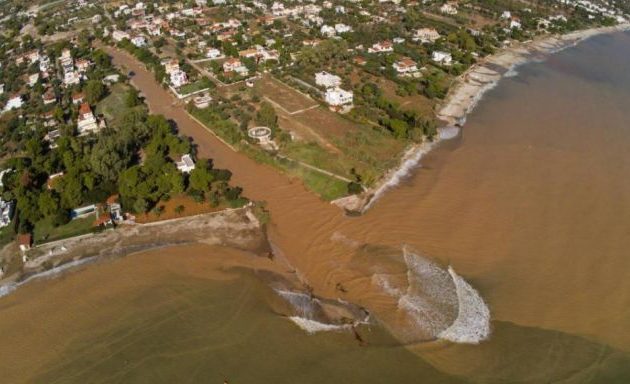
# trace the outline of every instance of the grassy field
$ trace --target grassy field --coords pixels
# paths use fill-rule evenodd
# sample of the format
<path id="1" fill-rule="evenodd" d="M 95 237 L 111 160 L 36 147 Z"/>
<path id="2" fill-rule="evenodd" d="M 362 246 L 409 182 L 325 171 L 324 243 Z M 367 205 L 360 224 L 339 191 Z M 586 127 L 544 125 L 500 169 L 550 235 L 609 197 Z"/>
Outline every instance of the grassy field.
<path id="1" fill-rule="evenodd" d="M 80 235 L 88 233 L 92 231 L 93 225 L 95 219 L 94 215 L 90 215 L 89 217 L 76 219 L 71 221 L 67 224 L 55 228 L 50 218 L 44 219 L 36 223 L 33 233 L 33 240 L 35 244 L 53 241 Z"/>
<path id="2" fill-rule="evenodd" d="M 209 88 L 208 83 L 207 81 L 199 80 L 198 81 L 188 84 L 185 85 L 181 87 L 177 90 L 181 95 L 186 95 Z"/>
<path id="3" fill-rule="evenodd" d="M 116 83 L 110 89 L 110 94 L 98 103 L 96 107 L 96 113 L 104 116 L 109 126 L 115 127 L 119 124 L 120 120 L 131 108 L 128 107 L 126 101 L 126 95 L 131 86 L 121 83 Z M 133 107 L 136 108 L 146 108 L 143 106 Z"/>
<path id="4" fill-rule="evenodd" d="M 7 226 L 0 229 L 0 247 L 5 245 L 9 243 L 15 239 L 16 235 L 15 235 L 13 222 Z"/>
<path id="5" fill-rule="evenodd" d="M 351 172 L 352 168 L 361 175 L 364 184 L 370 184 L 380 177 L 384 172 L 397 164 L 400 154 L 408 143 L 394 138 L 389 134 L 375 127 L 356 123 L 324 107 L 303 110 L 314 105 L 315 101 L 305 96 L 288 86 L 270 77 L 265 77 L 257 83 L 260 93 L 279 105 L 274 105 L 278 114 L 280 128 L 296 135 L 298 139 L 282 147 L 280 154 L 339 175 L 348 178 L 353 178 Z"/>

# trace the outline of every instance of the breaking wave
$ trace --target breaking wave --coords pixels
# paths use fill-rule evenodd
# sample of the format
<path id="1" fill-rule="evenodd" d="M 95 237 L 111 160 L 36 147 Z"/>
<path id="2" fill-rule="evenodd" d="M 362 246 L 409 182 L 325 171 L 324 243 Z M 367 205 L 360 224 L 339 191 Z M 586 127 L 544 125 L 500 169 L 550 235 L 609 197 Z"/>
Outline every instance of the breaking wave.
<path id="1" fill-rule="evenodd" d="M 449 140 L 454 138 L 458 136 L 460 132 L 460 128 L 455 126 L 445 126 L 447 127 L 439 128 L 438 131 L 439 139 L 442 140 Z"/>
<path id="2" fill-rule="evenodd" d="M 32 275 L 21 281 L 8 283 L 0 286 L 0 298 L 10 294 L 20 287 L 32 281 L 47 278 L 53 278 L 69 270 L 92 262 L 96 260 L 96 257 L 90 257 L 69 262 L 43 272 Z"/>
<path id="3" fill-rule="evenodd" d="M 409 175 L 412 170 L 419 166 L 420 161 L 424 155 L 428 153 L 436 143 L 424 143 L 417 147 L 413 148 L 405 154 L 404 159 L 400 166 L 392 173 L 388 179 L 377 188 L 369 202 L 363 208 L 362 212 L 365 212 L 390 189 L 396 186 Z"/>
<path id="4" fill-rule="evenodd" d="M 273 290 L 282 298 L 291 305 L 294 313 L 287 318 L 306 332 L 310 334 L 329 331 L 340 331 L 349 330 L 358 324 L 366 324 L 369 320 L 369 313 L 365 313 L 350 303 L 340 300 L 332 300 L 320 299 L 307 293 L 277 288 Z M 342 317 L 336 316 L 330 316 L 327 310 L 331 310 L 334 312 L 343 313 Z M 348 322 L 347 319 L 356 319 L 352 322 Z M 339 321 L 343 317 L 346 321 Z"/>
<path id="5" fill-rule="evenodd" d="M 517 71 L 515 67 L 511 67 L 504 75 L 504 77 L 509 78 L 518 76 L 519 72 Z"/>
<path id="6" fill-rule="evenodd" d="M 478 343 L 488 338 L 490 334 L 490 311 L 478 292 L 456 273 L 452 267 L 445 269 L 436 263 L 409 250 L 405 247 L 402 252 L 407 269 L 406 276 L 399 276 L 381 273 L 372 275 L 372 283 L 382 289 L 383 292 L 397 300 L 397 313 L 391 330 L 406 342 L 424 341 L 438 338 L 458 343 Z"/>
<path id="7" fill-rule="evenodd" d="M 288 318 L 300 328 L 309 334 L 313 334 L 319 332 L 341 331 L 350 329 L 352 325 L 346 324 L 341 325 L 324 323 L 318 321 L 298 316 L 291 316 Z"/>
<path id="8" fill-rule="evenodd" d="M 448 272 L 452 277 L 455 284 L 459 301 L 458 316 L 451 326 L 438 335 L 439 338 L 459 343 L 477 343 L 489 337 L 490 333 L 490 311 L 477 291 L 473 288 L 460 276 L 456 274 L 452 267 L 449 266 Z"/>

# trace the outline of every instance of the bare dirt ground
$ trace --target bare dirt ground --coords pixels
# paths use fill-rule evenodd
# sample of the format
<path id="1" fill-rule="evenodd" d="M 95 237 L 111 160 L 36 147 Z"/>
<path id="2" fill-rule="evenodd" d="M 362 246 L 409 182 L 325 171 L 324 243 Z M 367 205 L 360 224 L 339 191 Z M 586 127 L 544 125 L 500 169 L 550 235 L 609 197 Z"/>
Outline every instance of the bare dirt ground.
<path id="1" fill-rule="evenodd" d="M 270 76 L 263 76 L 263 78 L 258 81 L 256 85 L 261 91 L 264 96 L 274 103 L 276 107 L 280 107 L 285 113 L 291 114 L 298 113 L 301 111 L 318 105 L 318 103 L 312 99 L 282 83 L 274 79 Z"/>

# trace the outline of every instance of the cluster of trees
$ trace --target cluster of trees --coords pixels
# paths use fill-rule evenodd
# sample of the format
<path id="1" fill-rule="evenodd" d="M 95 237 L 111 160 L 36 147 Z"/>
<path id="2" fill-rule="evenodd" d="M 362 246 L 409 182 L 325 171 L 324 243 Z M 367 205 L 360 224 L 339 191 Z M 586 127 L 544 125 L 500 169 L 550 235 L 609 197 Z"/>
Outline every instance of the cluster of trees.
<path id="1" fill-rule="evenodd" d="M 383 94 L 382 90 L 375 83 L 367 83 L 358 88 L 355 94 L 355 98 L 362 106 L 366 106 L 379 111 L 378 115 L 372 117 L 377 118 L 381 126 L 385 127 L 393 136 L 399 139 L 407 139 L 415 141 L 421 141 L 425 136 L 431 138 L 436 134 L 436 125 L 434 121 L 424 118 L 414 111 L 408 110 L 402 110 L 397 103 L 387 99 Z"/>

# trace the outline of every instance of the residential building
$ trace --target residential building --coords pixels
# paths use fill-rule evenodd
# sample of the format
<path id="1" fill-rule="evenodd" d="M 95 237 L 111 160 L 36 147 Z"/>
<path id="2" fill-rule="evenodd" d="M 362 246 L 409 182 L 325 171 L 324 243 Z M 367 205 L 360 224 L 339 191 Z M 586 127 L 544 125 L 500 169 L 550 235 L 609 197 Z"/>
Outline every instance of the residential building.
<path id="1" fill-rule="evenodd" d="M 444 14 L 451 15 L 456 15 L 458 12 L 456 6 L 453 4 L 446 3 L 440 7 L 440 12 Z"/>
<path id="2" fill-rule="evenodd" d="M 416 30 L 414 34 L 413 41 L 419 41 L 423 43 L 433 43 L 441 37 L 437 30 L 433 28 L 422 28 Z"/>
<path id="3" fill-rule="evenodd" d="M 330 88 L 326 91 L 325 96 L 325 101 L 331 106 L 338 107 L 354 103 L 353 102 L 353 92 L 344 90 L 340 88 L 336 87 L 337 88 Z"/>
<path id="4" fill-rule="evenodd" d="M 398 61 L 393 64 L 393 68 L 397 71 L 398 74 L 405 75 L 412 74 L 418 71 L 417 63 L 411 59 L 407 57 L 405 57 Z"/>
<path id="5" fill-rule="evenodd" d="M 170 81 L 173 86 L 177 88 L 182 86 L 188 83 L 188 79 L 187 75 L 184 71 L 180 70 L 177 70 L 170 73 Z"/>
<path id="6" fill-rule="evenodd" d="M 81 135 L 96 131 L 99 129 L 97 121 L 88 103 L 82 103 L 79 109 L 79 113 L 77 125 L 80 136 Z"/>
<path id="7" fill-rule="evenodd" d="M 247 75 L 249 71 L 248 70 L 242 63 L 239 59 L 234 58 L 230 58 L 223 63 L 223 69 L 225 73 L 228 73 L 235 72 L 241 75 Z"/>
<path id="8" fill-rule="evenodd" d="M 315 81 L 316 85 L 325 87 L 326 88 L 330 88 L 337 87 L 341 85 L 341 77 L 337 76 L 324 71 L 315 74 Z"/>
<path id="9" fill-rule="evenodd" d="M 435 62 L 440 63 L 446 65 L 450 65 L 452 61 L 452 57 L 450 53 L 445 52 L 441 51 L 434 51 L 432 54 L 432 60 Z"/>
<path id="10" fill-rule="evenodd" d="M 206 52 L 206 56 L 207 58 L 216 59 L 222 58 L 223 56 L 220 50 L 215 48 L 209 48 Z"/>
<path id="11" fill-rule="evenodd" d="M 386 40 L 386 41 L 379 42 L 374 44 L 371 48 L 368 48 L 368 52 L 371 53 L 387 53 L 392 52 L 394 51 L 393 44 L 391 41 Z"/>

